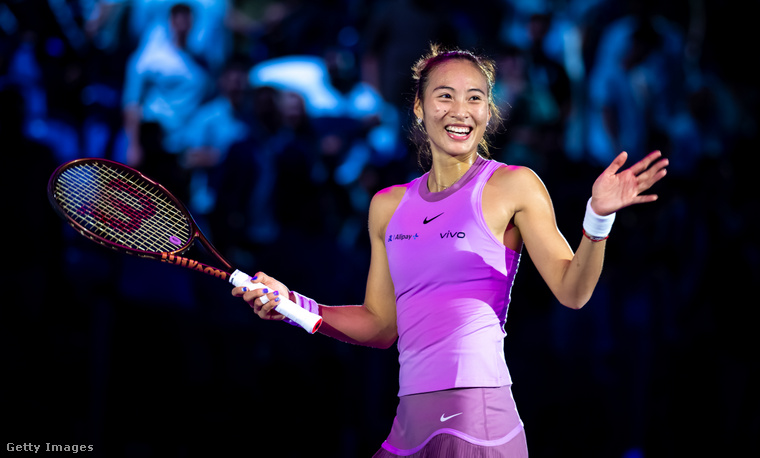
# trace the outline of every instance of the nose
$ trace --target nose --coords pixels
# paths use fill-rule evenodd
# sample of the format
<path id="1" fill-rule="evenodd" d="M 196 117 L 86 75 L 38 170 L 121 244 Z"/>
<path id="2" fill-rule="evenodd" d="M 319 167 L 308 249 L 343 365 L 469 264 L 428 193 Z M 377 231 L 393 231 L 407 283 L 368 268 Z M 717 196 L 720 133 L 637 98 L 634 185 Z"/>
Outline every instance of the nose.
<path id="1" fill-rule="evenodd" d="M 469 114 L 467 110 L 466 105 L 463 101 L 457 100 L 453 100 L 452 104 L 448 114 L 452 117 L 458 120 L 463 120 L 469 117 Z"/>

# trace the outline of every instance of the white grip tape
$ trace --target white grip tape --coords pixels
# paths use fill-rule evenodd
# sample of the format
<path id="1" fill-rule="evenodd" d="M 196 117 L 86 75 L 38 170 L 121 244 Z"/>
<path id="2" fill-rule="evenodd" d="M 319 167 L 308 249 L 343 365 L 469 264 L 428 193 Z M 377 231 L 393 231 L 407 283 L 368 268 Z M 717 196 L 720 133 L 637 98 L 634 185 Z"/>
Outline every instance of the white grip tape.
<path id="1" fill-rule="evenodd" d="M 280 296 L 280 300 L 278 304 L 275 308 L 276 311 L 288 318 L 303 328 L 311 334 L 315 333 L 321 324 L 322 320 L 321 316 L 306 310 L 294 303 L 287 297 Z M 236 269 L 230 276 L 229 282 L 237 287 L 245 286 L 249 289 L 260 289 L 267 288 L 263 283 L 253 283 L 250 276 Z M 268 303 L 268 297 L 262 296 L 262 303 Z"/>

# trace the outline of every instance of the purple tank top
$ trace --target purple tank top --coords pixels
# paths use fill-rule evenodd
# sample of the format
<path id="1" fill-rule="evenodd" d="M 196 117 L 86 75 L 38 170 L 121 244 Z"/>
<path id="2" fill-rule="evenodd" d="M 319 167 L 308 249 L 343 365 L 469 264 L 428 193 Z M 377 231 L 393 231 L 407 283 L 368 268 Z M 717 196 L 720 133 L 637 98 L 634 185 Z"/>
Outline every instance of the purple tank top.
<path id="1" fill-rule="evenodd" d="M 407 184 L 407 189 L 386 230 L 385 244 L 396 296 L 400 374 L 399 396 L 462 387 L 493 387 L 511 384 L 503 350 L 504 329 L 513 281 L 519 264 L 520 254 L 506 247 L 489 230 L 482 214 L 482 195 L 485 184 L 501 163 L 478 158 L 466 174 L 450 188 L 434 194 L 427 189 L 427 173 Z"/>

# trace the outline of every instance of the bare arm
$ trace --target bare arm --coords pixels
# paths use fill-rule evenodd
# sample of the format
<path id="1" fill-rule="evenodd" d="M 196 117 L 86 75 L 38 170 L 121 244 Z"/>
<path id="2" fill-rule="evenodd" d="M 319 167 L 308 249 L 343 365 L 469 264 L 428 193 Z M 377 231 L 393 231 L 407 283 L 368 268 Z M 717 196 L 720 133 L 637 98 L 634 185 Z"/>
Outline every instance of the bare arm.
<path id="1" fill-rule="evenodd" d="M 596 286 L 602 270 L 606 241 L 593 242 L 583 236 L 575 254 L 557 228 L 553 207 L 547 191 L 536 175 L 523 171 L 519 176 L 519 185 L 525 191 L 520 193 L 520 202 L 514 216 L 515 224 L 520 230 L 526 247 L 538 270 L 553 293 L 562 304 L 571 308 L 580 308 L 588 302 Z M 618 172 L 627 158 L 627 153 L 621 153 L 595 182 L 592 191 L 591 207 L 598 215 L 607 215 L 633 204 L 651 202 L 657 199 L 657 195 L 645 195 L 641 194 L 666 175 L 667 159 L 658 160 L 662 154 L 657 150 L 624 171 Z"/>
<path id="2" fill-rule="evenodd" d="M 390 275 L 384 241 L 385 229 L 400 199 L 399 188 L 392 188 L 381 192 L 372 199 L 369 215 L 369 232 L 371 244 L 371 259 L 364 304 L 360 306 L 349 306 L 337 307 L 319 306 L 324 320 L 320 332 L 343 341 L 376 347 L 387 348 L 393 344 L 397 337 L 395 296 L 393 283 Z"/>
<path id="3" fill-rule="evenodd" d="M 601 272 L 604 250 L 604 242 L 591 245 L 589 240 L 582 241 L 575 254 L 556 226 L 555 214 L 551 200 L 545 187 L 538 177 L 527 169 L 522 169 L 516 177 L 521 190 L 514 218 L 515 224 L 519 229 L 526 248 L 535 266 L 550 289 L 560 303 L 571 308 L 580 308 L 589 300 Z"/>
<path id="4" fill-rule="evenodd" d="M 369 229 L 371 244 L 371 259 L 364 305 L 333 306 L 319 305 L 319 310 L 323 320 L 319 332 L 342 341 L 362 345 L 381 348 L 389 348 L 397 338 L 395 297 L 394 289 L 388 266 L 384 240 L 385 229 L 403 193 L 403 188 L 389 188 L 378 193 L 372 200 L 369 213 Z M 263 290 L 244 291 L 240 288 L 233 289 L 232 294 L 245 300 L 261 318 L 277 320 L 284 317 L 273 310 L 276 305 L 275 298 L 280 294 L 290 294 L 289 290 L 282 283 L 260 272 L 257 280 L 270 288 L 266 294 L 270 301 L 262 305 L 259 298 L 264 295 Z"/>

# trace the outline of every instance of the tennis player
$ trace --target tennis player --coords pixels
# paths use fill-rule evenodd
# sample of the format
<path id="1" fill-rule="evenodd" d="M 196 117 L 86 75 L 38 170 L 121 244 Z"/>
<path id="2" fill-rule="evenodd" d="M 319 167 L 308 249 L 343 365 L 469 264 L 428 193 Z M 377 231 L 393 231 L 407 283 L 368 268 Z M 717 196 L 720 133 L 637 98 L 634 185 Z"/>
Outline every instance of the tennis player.
<path id="1" fill-rule="evenodd" d="M 435 46 L 413 66 L 416 88 L 413 135 L 421 160 L 431 163 L 429 171 L 411 182 L 383 189 L 372 198 L 369 213 L 371 260 L 364 304 L 352 306 L 325 306 L 292 290 L 260 271 L 256 279 L 268 288 L 249 291 L 236 287 L 231 293 L 244 299 L 262 319 L 284 319 L 273 310 L 279 296 L 288 295 L 297 304 L 323 316 L 322 333 L 349 343 L 386 348 L 398 340 L 400 370 L 397 414 L 389 434 L 374 457 L 528 457 L 526 435 L 510 390 L 512 381 L 504 357 L 505 320 L 523 244 L 543 279 L 561 304 L 576 310 L 584 306 L 592 295 L 601 273 L 606 242 L 617 211 L 629 205 L 655 201 L 658 196 L 641 194 L 665 176 L 668 162 L 657 150 L 623 171 L 628 154 L 621 153 L 593 184 L 577 248 L 574 252 L 557 228 L 551 199 L 539 177 L 528 168 L 500 163 L 489 159 L 487 136 L 502 121 L 492 96 L 495 68 L 492 60 L 461 49 L 445 50 Z M 261 296 L 266 295 L 270 302 L 262 304 Z"/>

